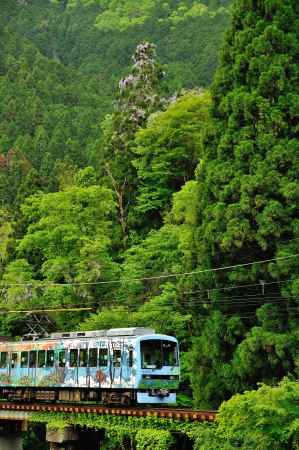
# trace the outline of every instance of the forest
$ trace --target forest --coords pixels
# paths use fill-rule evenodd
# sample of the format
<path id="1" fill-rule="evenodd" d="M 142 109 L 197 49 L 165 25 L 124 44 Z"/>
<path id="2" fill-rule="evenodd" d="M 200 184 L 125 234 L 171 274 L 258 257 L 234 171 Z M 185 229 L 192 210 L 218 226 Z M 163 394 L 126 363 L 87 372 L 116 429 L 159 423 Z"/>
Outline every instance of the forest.
<path id="1" fill-rule="evenodd" d="M 158 332 L 177 336 L 180 343 L 182 376 L 178 405 L 221 410 L 218 426 L 193 437 L 195 449 L 299 449 L 298 377 L 299 373 L 299 65 L 299 3 L 295 0 L 138 0 L 1 0 L 0 31 L 0 335 L 16 338 L 32 331 L 91 330 L 130 326 L 152 327 Z M 241 419 L 251 412 L 246 427 Z M 51 309 L 42 315 L 33 311 Z M 276 417 L 271 423 L 263 416 Z"/>

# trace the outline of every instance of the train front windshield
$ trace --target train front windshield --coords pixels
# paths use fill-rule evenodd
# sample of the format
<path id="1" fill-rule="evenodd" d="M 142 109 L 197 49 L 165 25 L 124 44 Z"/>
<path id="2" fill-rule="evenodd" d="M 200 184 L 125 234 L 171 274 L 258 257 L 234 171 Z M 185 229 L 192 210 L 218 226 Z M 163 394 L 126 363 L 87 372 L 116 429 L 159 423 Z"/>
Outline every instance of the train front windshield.
<path id="1" fill-rule="evenodd" d="M 178 366 L 178 351 L 176 342 L 164 340 L 145 340 L 141 342 L 141 353 L 142 369 L 158 369 L 164 366 Z"/>

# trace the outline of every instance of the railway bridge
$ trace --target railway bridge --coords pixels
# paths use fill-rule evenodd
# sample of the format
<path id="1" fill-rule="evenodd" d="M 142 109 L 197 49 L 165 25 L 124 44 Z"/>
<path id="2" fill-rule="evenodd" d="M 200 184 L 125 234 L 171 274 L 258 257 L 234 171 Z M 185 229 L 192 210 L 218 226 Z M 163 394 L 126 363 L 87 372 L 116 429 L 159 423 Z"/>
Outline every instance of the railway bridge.
<path id="1" fill-rule="evenodd" d="M 43 413 L 59 413 L 77 415 L 116 416 L 142 418 L 147 417 L 155 417 L 163 419 L 174 419 L 178 421 L 213 421 L 216 415 L 216 411 L 201 411 L 197 410 L 162 407 L 164 408 L 118 407 L 110 407 L 95 405 L 62 404 L 60 403 L 22 403 L 0 402 L 0 450 L 22 450 L 22 433 L 28 429 L 28 425 L 32 420 L 34 414 Z M 53 429 L 47 429 L 46 438 L 50 445 L 51 450 L 65 449 L 66 450 L 73 450 L 77 448 L 92 450 L 98 450 L 104 434 L 99 431 L 88 430 L 76 426 L 66 426 L 65 428 Z"/>

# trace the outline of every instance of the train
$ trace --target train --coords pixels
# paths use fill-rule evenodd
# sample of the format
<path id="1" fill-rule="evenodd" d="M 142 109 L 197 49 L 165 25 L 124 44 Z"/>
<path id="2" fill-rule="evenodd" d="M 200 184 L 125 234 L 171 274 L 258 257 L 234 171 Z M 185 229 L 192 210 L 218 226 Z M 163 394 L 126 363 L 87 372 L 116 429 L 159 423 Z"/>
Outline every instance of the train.
<path id="1" fill-rule="evenodd" d="M 0 394 L 2 399 L 20 401 L 82 402 L 86 401 L 107 404 L 131 405 L 138 404 L 175 404 L 180 377 L 179 348 L 176 337 L 156 333 L 152 328 L 134 327 L 136 328 L 118 328 L 106 330 L 53 333 L 47 336 L 27 335 L 15 343 L 0 337 Z"/>

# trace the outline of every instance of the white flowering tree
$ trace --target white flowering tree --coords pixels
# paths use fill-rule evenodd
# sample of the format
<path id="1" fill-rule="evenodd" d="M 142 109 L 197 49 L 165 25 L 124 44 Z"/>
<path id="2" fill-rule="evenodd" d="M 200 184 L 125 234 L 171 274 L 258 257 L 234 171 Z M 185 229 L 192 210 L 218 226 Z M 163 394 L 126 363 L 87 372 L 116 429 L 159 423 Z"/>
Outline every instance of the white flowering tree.
<path id="1" fill-rule="evenodd" d="M 131 151 L 136 131 L 144 125 L 150 114 L 163 108 L 165 101 L 162 95 L 162 81 L 164 77 L 164 73 L 156 59 L 156 46 L 151 43 L 145 42 L 138 45 L 132 58 L 133 64 L 131 73 L 119 81 L 119 90 L 114 112 L 106 117 L 103 127 L 104 138 L 103 143 L 103 149 L 104 157 L 103 166 L 116 195 L 118 203 L 118 215 L 122 233 L 123 246 L 126 247 L 128 232 L 128 215 L 129 207 L 134 203 L 136 190 L 137 179 L 136 170 L 131 163 L 135 156 Z"/>
<path id="2" fill-rule="evenodd" d="M 161 81 L 164 77 L 164 73 L 161 69 L 156 60 L 156 54 L 155 45 L 147 42 L 138 45 L 132 58 L 134 63 L 132 69 L 132 73 L 120 80 L 119 85 L 120 94 L 118 104 L 118 109 L 132 125 L 138 127 L 143 125 L 149 114 L 161 108 L 163 104 L 163 100 L 161 97 Z"/>

